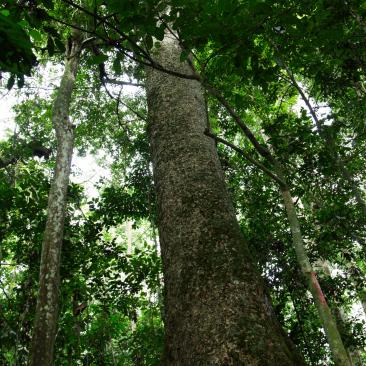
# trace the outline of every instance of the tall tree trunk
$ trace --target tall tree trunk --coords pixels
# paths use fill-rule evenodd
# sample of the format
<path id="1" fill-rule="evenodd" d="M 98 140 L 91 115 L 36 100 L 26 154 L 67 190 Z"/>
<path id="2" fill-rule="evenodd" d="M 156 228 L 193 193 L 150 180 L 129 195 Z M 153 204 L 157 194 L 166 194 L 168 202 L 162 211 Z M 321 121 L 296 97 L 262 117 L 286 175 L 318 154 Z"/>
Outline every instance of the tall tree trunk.
<path id="1" fill-rule="evenodd" d="M 333 317 L 317 278 L 316 273 L 312 267 L 304 246 L 300 225 L 297 216 L 295 206 L 288 187 L 281 187 L 281 192 L 292 234 L 293 245 L 300 268 L 307 284 L 307 286 L 312 295 L 318 312 L 321 323 L 325 331 L 332 355 L 336 365 L 339 366 L 351 366 L 351 362 L 342 341 L 336 322 Z M 283 180 L 283 176 L 278 170 L 277 173 Z"/>
<path id="2" fill-rule="evenodd" d="M 362 305 L 365 316 L 366 318 L 366 291 L 361 291 L 359 294 L 359 298 Z"/>
<path id="3" fill-rule="evenodd" d="M 59 274 L 61 250 L 63 236 L 64 222 L 67 198 L 67 189 L 69 182 L 70 169 L 73 150 L 74 128 L 69 119 L 69 108 L 81 51 L 81 36 L 75 33 L 71 45 L 68 50 L 65 61 L 65 67 L 58 93 L 53 106 L 52 120 L 57 139 L 57 155 L 53 181 L 51 185 L 48 201 L 48 213 L 42 248 L 40 271 L 39 289 L 32 340 L 32 346 L 29 361 L 30 366 L 49 366 L 53 364 L 53 354 L 58 317 L 59 305 L 59 291 L 60 279 Z"/>
<path id="4" fill-rule="evenodd" d="M 347 324 L 347 317 L 343 311 L 342 307 L 336 306 L 332 308 L 333 312 L 338 325 L 338 329 L 340 329 L 341 333 L 347 333 L 346 322 Z M 350 359 L 353 366 L 362 366 L 362 362 L 361 357 L 362 351 L 352 346 L 348 346 L 346 349 Z M 331 278 L 331 269 L 327 261 L 319 261 L 320 266 L 325 276 Z M 352 338 L 352 335 L 348 334 L 345 335 Z"/>
<path id="5" fill-rule="evenodd" d="M 354 197 L 360 211 L 364 215 L 366 215 L 366 202 L 362 191 L 355 181 L 346 164 L 339 155 L 335 140 L 332 135 L 327 132 L 319 119 L 315 110 L 311 104 L 310 100 L 307 96 L 286 64 L 281 60 L 282 63 L 291 81 L 292 85 L 296 88 L 307 107 L 315 123 L 319 135 L 323 138 L 325 145 L 330 157 L 333 161 L 335 168 L 338 168 L 344 179 L 348 184 Z M 362 294 L 366 291 L 364 290 L 359 293 L 360 300 L 364 308 L 365 313 L 366 315 L 366 299 L 362 300 Z"/>
<path id="6" fill-rule="evenodd" d="M 147 69 L 147 93 L 149 112 L 149 135 L 152 152 L 155 185 L 157 193 L 158 221 L 165 285 L 165 348 L 163 365 L 169 366 L 252 365 L 303 365 L 304 363 L 285 336 L 276 319 L 259 275 L 251 263 L 251 256 L 244 242 L 225 184 L 216 149 L 212 140 L 203 134 L 208 122 L 202 88 L 198 81 L 179 78 L 153 69 Z M 180 47 L 173 38 L 166 36 L 157 52 L 157 61 L 168 69 L 187 74 L 191 72 L 189 64 L 180 62 Z"/>

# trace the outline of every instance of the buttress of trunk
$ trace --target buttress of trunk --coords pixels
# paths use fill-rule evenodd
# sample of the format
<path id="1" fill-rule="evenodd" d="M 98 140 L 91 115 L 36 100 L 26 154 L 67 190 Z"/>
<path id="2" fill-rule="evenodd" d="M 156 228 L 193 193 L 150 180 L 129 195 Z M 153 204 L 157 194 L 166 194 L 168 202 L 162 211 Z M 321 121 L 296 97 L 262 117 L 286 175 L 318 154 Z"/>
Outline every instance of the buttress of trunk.
<path id="1" fill-rule="evenodd" d="M 67 192 L 73 149 L 74 127 L 69 120 L 69 108 L 81 51 L 81 40 L 79 35 L 74 34 L 72 44 L 66 55 L 64 72 L 52 112 L 52 120 L 57 139 L 57 154 L 54 175 L 49 194 L 48 203 L 47 221 L 43 241 L 40 270 L 39 287 L 29 363 L 32 366 L 49 366 L 53 364 L 53 354 L 58 317 L 59 305 L 59 291 L 60 280 L 59 276 L 61 249 L 63 237 L 64 222 L 67 198 Z"/>
<path id="2" fill-rule="evenodd" d="M 275 318 L 270 301 L 264 289 L 260 276 L 251 263 L 251 256 L 243 239 L 225 183 L 214 142 L 203 133 L 208 124 L 202 87 L 197 81 L 179 78 L 153 69 L 147 69 L 147 95 L 149 111 L 149 136 L 152 152 L 155 185 L 157 194 L 158 221 L 165 287 L 164 291 L 165 311 L 165 346 L 163 365 L 169 366 L 254 365 L 269 366 L 304 365 L 303 361 L 289 341 Z M 157 51 L 157 61 L 165 67 L 186 74 L 192 73 L 189 64 L 180 62 L 180 48 L 175 40 L 167 35 Z"/>

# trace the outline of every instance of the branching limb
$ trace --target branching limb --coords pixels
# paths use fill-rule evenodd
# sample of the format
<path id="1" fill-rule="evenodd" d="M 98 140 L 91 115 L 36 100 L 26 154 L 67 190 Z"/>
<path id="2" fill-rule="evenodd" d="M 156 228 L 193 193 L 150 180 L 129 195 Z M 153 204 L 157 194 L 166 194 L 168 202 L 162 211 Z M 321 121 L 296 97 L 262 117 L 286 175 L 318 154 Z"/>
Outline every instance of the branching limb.
<path id="1" fill-rule="evenodd" d="M 247 160 L 260 169 L 268 176 L 275 181 L 283 188 L 287 187 L 286 183 L 273 172 L 262 164 L 262 163 L 257 160 L 253 158 L 243 150 L 238 147 L 235 145 L 223 139 L 212 133 L 207 129 L 206 129 L 204 133 L 208 136 L 212 138 L 216 141 L 221 143 L 229 147 L 234 150 L 242 156 Z"/>
<path id="2" fill-rule="evenodd" d="M 105 82 L 109 84 L 119 85 L 124 86 L 131 86 L 142 87 L 146 86 L 144 84 L 131 82 L 118 80 L 116 79 L 112 79 L 106 76 L 105 75 L 104 80 Z"/>
<path id="3" fill-rule="evenodd" d="M 236 111 L 232 108 L 228 102 L 220 92 L 216 89 L 207 83 L 203 81 L 202 82 L 207 91 L 219 101 L 236 123 L 241 129 L 245 135 L 250 141 L 258 153 L 266 159 L 272 164 L 275 164 L 275 159 L 269 150 L 265 147 L 259 143 L 259 142 L 251 131 L 243 121 Z"/>

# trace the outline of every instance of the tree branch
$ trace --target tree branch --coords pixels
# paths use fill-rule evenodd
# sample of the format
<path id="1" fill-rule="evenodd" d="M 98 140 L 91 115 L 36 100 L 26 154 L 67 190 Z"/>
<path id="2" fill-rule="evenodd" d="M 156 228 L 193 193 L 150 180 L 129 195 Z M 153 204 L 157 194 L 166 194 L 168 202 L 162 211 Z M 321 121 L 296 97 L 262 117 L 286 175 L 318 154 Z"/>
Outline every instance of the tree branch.
<path id="1" fill-rule="evenodd" d="M 266 159 L 272 164 L 274 164 L 275 160 L 270 151 L 265 147 L 261 145 L 254 135 L 234 109 L 230 105 L 220 92 L 216 89 L 207 83 L 202 80 L 203 85 L 209 93 L 213 96 L 218 100 L 241 129 L 245 135 L 250 141 L 258 153 Z"/>
<path id="2" fill-rule="evenodd" d="M 260 169 L 268 176 L 273 180 L 277 182 L 282 188 L 286 188 L 287 184 L 273 172 L 251 156 L 241 149 L 233 144 L 223 139 L 212 133 L 207 129 L 206 129 L 204 133 L 208 136 L 221 143 L 229 147 L 234 150 L 242 156 L 247 160 Z"/>
<path id="3" fill-rule="evenodd" d="M 113 41 L 115 47 L 125 54 L 129 58 L 138 63 L 151 67 L 168 74 L 182 78 L 187 79 L 199 80 L 196 75 L 189 75 L 180 73 L 173 70 L 166 69 L 160 64 L 155 61 L 139 44 L 132 40 L 130 36 L 122 32 L 116 27 L 108 21 L 106 19 L 109 17 L 102 17 L 98 15 L 93 13 L 69 0 L 62 0 L 62 1 L 79 10 L 92 17 L 96 18 L 102 22 L 102 23 L 107 25 L 129 43 L 136 50 L 131 50 L 121 46 L 119 46 Z M 134 52 L 137 50 L 143 58 L 147 60 L 148 62 L 140 60 L 133 56 L 128 54 L 126 50 Z M 58 22 L 64 23 L 63 21 L 57 20 Z M 97 34 L 94 32 L 87 32 L 93 34 Z M 68 26 L 74 27 L 72 24 Z M 101 36 L 97 35 L 99 37 Z"/>
<path id="4" fill-rule="evenodd" d="M 104 78 L 104 82 L 110 84 L 125 86 L 123 85 L 131 86 L 142 87 L 146 86 L 144 84 L 131 82 L 125 81 L 121 81 L 116 79 L 112 79 L 106 76 Z"/>

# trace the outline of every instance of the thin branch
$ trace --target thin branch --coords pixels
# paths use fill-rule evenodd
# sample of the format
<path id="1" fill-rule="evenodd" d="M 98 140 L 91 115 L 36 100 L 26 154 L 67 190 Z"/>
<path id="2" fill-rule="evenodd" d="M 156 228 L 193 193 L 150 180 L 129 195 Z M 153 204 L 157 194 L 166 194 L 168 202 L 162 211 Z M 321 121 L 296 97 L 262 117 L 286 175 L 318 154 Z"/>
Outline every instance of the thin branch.
<path id="1" fill-rule="evenodd" d="M 12 165 L 16 163 L 19 159 L 19 157 L 12 157 L 12 158 L 5 160 L 1 160 L 0 158 L 0 169 L 5 168 L 10 165 Z"/>
<path id="2" fill-rule="evenodd" d="M 37 156 L 38 157 L 43 157 L 47 160 L 50 156 L 52 152 L 51 150 L 41 145 L 36 141 L 32 141 L 32 142 L 24 144 L 23 144 L 22 148 L 30 149 L 31 151 L 31 156 L 33 157 Z M 4 160 L 0 159 L 0 169 L 8 167 L 10 165 L 16 164 L 19 160 L 23 160 L 22 159 L 21 153 L 17 152 L 16 152 L 13 157 Z"/>
<path id="3" fill-rule="evenodd" d="M 141 47 L 137 44 L 129 36 L 122 32 L 105 18 L 100 17 L 98 14 L 91 12 L 81 6 L 80 6 L 69 0 L 61 0 L 64 2 L 81 11 L 90 16 L 99 20 L 103 20 L 103 23 L 108 25 L 109 27 L 122 36 L 131 44 L 137 48 L 141 53 L 144 57 L 150 61 L 152 61 L 152 60 L 149 54 Z"/>
<path id="4" fill-rule="evenodd" d="M 120 99 L 120 103 L 123 105 L 137 116 L 137 117 L 145 122 L 147 122 L 147 117 L 142 115 L 142 114 L 138 112 L 133 108 L 126 103 L 121 100 Z"/>
<path id="5" fill-rule="evenodd" d="M 121 94 L 122 90 L 120 90 L 117 98 L 116 99 L 116 110 L 117 120 L 120 127 L 125 131 L 128 142 L 131 143 L 131 140 L 129 136 L 131 133 L 131 132 L 127 124 L 126 123 L 122 123 L 122 119 L 120 116 L 119 108 L 119 104 L 122 102 L 123 103 L 121 100 Z"/>
<path id="6" fill-rule="evenodd" d="M 89 43 L 97 39 L 96 38 L 95 36 L 91 36 L 93 37 L 86 38 L 82 43 L 82 47 L 83 47 Z"/>
<path id="7" fill-rule="evenodd" d="M 53 15 L 48 15 L 49 18 L 59 23 L 72 28 L 75 29 L 76 29 L 85 33 L 88 34 L 96 35 L 97 34 L 93 31 L 90 31 L 88 30 L 75 25 L 76 24 L 71 24 L 59 19 L 52 16 Z M 100 38 L 102 38 L 99 35 L 97 36 Z"/>
<path id="8" fill-rule="evenodd" d="M 217 50 L 212 52 L 212 54 L 208 56 L 204 62 L 203 61 L 203 65 L 202 69 L 205 70 L 209 62 L 214 58 L 220 55 L 221 52 L 225 50 L 225 49 L 229 47 L 226 45 L 221 47 Z"/>
<path id="9" fill-rule="evenodd" d="M 305 94 L 302 89 L 297 82 L 292 72 L 283 60 L 279 57 L 278 58 L 278 65 L 284 67 L 286 71 L 291 83 L 296 89 L 300 95 L 307 107 L 319 131 L 323 130 L 322 129 L 322 126 L 314 109 L 311 104 L 309 99 Z"/>
<path id="10" fill-rule="evenodd" d="M 272 179 L 275 181 L 283 188 L 287 187 L 287 184 L 273 172 L 251 156 L 241 149 L 233 144 L 223 139 L 212 133 L 207 129 L 206 129 L 204 133 L 208 136 L 221 143 L 229 147 L 234 150 L 254 165 L 256 166 Z"/>
<path id="11" fill-rule="evenodd" d="M 9 302 L 10 302 L 10 298 L 6 291 L 5 290 L 4 286 L 5 288 L 5 286 L 1 279 L 0 280 L 0 285 L 2 286 L 0 286 L 3 293 L 8 301 Z"/>
<path id="12" fill-rule="evenodd" d="M 109 97 L 117 101 L 117 107 L 119 103 L 120 104 L 124 105 L 127 109 L 134 113 L 137 117 L 146 122 L 147 122 L 147 117 L 144 116 L 135 110 L 130 106 L 126 103 L 122 101 L 119 97 L 117 98 L 112 95 L 109 91 L 103 79 L 101 81 Z"/>
<path id="13" fill-rule="evenodd" d="M 280 165 L 275 158 L 271 153 L 267 147 L 262 146 L 251 131 L 238 114 L 231 106 L 221 93 L 207 82 L 196 72 L 193 64 L 191 60 L 187 59 L 193 73 L 196 77 L 211 95 L 215 97 L 221 104 L 226 110 L 236 123 L 241 129 L 246 137 L 248 138 L 258 153 L 267 160 L 274 166 Z"/>
<path id="14" fill-rule="evenodd" d="M 196 75 L 188 75 L 164 68 L 163 66 L 152 59 L 148 52 L 147 53 L 144 49 L 131 39 L 131 37 L 126 34 L 122 32 L 116 27 L 112 24 L 99 16 L 76 4 L 69 0 L 61 0 L 64 2 L 81 11 L 90 16 L 95 17 L 99 20 L 103 20 L 103 24 L 107 24 L 109 27 L 120 35 L 132 45 L 140 54 L 144 58 L 150 62 L 137 59 L 137 58 L 127 53 L 126 50 L 133 52 L 133 51 L 121 46 L 116 45 L 114 46 L 118 49 L 129 58 L 136 62 L 153 68 L 171 75 L 186 79 L 199 80 Z M 70 25 L 68 26 L 76 28 L 74 27 L 76 26 Z M 89 32 L 89 33 L 95 34 L 95 32 Z M 112 42 L 115 43 L 115 41 Z"/>
<path id="15" fill-rule="evenodd" d="M 112 79 L 108 77 L 104 77 L 104 81 L 109 84 L 111 84 L 125 86 L 125 85 L 130 86 L 142 87 L 146 86 L 144 84 L 131 82 L 125 81 L 121 81 L 116 79 Z"/>
<path id="16" fill-rule="evenodd" d="M 202 80 L 201 82 L 208 92 L 218 100 L 231 116 L 237 124 L 241 129 L 245 135 L 250 141 L 258 153 L 266 159 L 272 164 L 275 164 L 275 159 L 267 148 L 261 145 L 254 135 L 234 109 L 230 105 L 228 102 L 219 91 L 207 83 Z"/>

